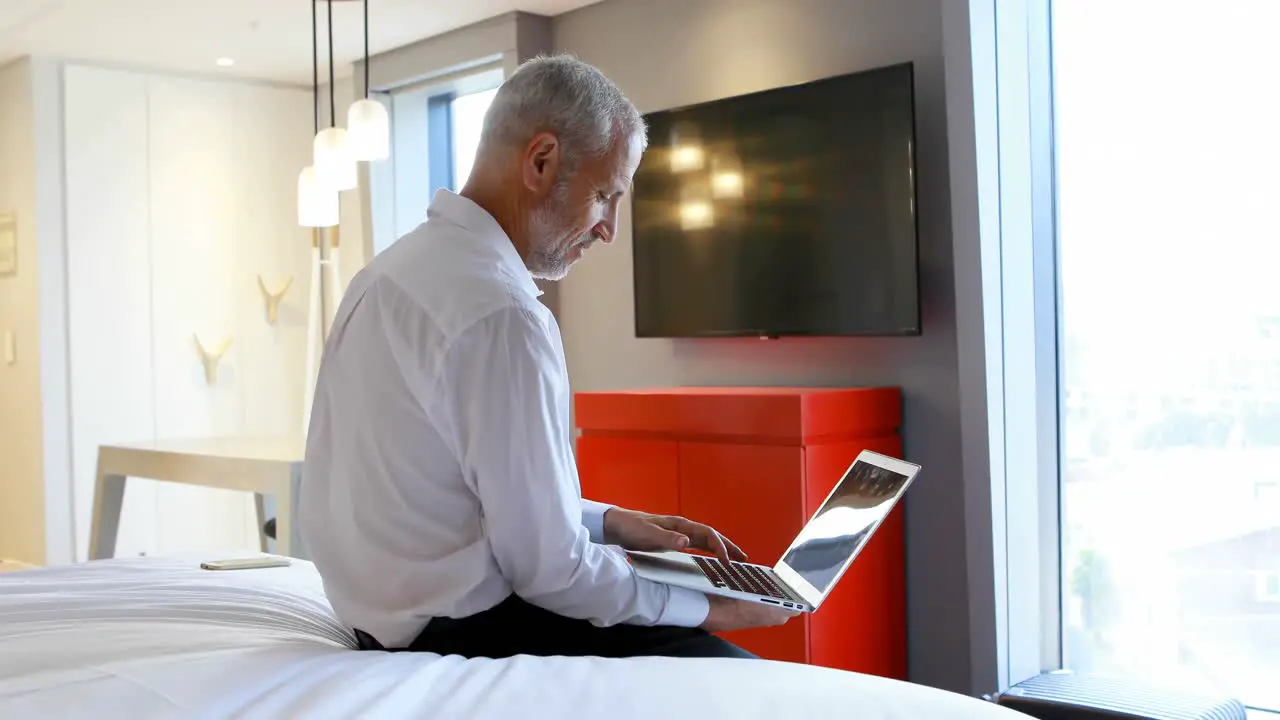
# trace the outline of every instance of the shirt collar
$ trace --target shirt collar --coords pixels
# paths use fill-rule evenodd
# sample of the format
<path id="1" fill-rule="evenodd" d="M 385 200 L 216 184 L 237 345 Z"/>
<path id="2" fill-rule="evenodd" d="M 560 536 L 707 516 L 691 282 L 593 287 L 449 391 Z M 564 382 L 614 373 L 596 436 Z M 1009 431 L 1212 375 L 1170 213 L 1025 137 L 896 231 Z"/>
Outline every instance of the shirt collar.
<path id="1" fill-rule="evenodd" d="M 446 189 L 440 189 L 436 193 L 427 211 L 428 219 L 437 218 L 454 224 L 473 235 L 498 255 L 500 269 L 511 276 L 534 297 L 540 296 L 543 292 L 536 284 L 510 238 L 494 218 L 488 212 L 472 201 Z"/>

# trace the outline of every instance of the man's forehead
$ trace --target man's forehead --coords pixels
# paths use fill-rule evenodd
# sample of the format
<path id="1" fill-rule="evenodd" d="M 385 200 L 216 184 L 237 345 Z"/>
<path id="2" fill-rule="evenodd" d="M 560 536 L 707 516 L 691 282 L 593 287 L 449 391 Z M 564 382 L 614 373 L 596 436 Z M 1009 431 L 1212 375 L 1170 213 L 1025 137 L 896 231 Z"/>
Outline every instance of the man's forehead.
<path id="1" fill-rule="evenodd" d="M 615 165 L 616 169 L 615 183 L 622 189 L 629 187 L 641 161 L 644 149 L 643 142 L 639 136 L 632 136 L 628 142 L 620 143 L 616 155 Z"/>
<path id="2" fill-rule="evenodd" d="M 598 160 L 590 170 L 588 176 L 601 186 L 608 186 L 619 192 L 626 191 L 631 185 L 632 179 L 638 168 L 638 162 L 626 157 L 607 156 Z"/>
<path id="3" fill-rule="evenodd" d="M 615 175 L 610 184 L 611 189 L 616 193 L 620 194 L 628 192 L 632 187 L 635 168 L 626 168 L 626 170 Z"/>

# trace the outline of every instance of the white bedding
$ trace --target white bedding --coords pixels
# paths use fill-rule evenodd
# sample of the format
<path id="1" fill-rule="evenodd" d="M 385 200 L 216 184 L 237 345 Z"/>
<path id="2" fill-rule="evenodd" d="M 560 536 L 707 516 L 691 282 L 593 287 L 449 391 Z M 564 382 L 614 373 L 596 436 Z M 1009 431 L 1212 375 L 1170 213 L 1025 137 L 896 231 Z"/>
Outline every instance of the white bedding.
<path id="1" fill-rule="evenodd" d="M 0 718 L 74 717 L 183 718 L 290 718 L 367 717 L 620 719 L 666 717 L 923 719 L 1005 720 L 1024 717 L 985 702 L 906 683 L 812 667 L 762 661 L 519 657 L 500 661 L 419 654 L 354 651 L 354 638 L 334 619 L 313 566 L 297 560 L 290 568 L 219 572 L 201 571 L 196 557 L 123 559 L 0 574 Z"/>

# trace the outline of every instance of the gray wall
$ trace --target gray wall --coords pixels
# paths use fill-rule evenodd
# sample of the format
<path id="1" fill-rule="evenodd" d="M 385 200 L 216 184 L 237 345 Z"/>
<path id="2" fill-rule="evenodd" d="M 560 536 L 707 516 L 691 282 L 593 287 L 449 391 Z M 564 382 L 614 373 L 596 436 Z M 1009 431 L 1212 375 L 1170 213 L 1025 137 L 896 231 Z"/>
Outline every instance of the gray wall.
<path id="1" fill-rule="evenodd" d="M 555 18 L 554 49 L 573 53 L 609 74 L 643 111 L 652 111 L 909 60 L 916 64 L 918 135 L 920 238 L 924 333 L 919 338 L 675 341 L 634 338 L 630 220 L 625 215 L 615 244 L 591 252 L 560 285 L 559 310 L 571 377 L 576 390 L 707 384 L 838 386 L 895 385 L 904 389 L 906 455 L 926 468 L 909 497 L 907 511 L 909 660 L 912 681 L 967 693 L 990 689 L 975 681 L 971 629 L 965 482 L 962 465 L 956 302 L 949 187 L 948 135 L 941 0 L 611 0 Z"/>

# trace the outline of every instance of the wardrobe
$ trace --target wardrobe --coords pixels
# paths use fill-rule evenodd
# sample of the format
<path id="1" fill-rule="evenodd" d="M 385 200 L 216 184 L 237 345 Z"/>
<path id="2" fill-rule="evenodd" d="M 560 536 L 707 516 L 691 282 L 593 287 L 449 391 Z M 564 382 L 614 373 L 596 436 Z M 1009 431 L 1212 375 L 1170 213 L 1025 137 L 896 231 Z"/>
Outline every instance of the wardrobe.
<path id="1" fill-rule="evenodd" d="M 310 162 L 313 121 L 310 89 L 68 64 L 64 73 L 63 100 L 70 409 L 77 560 L 86 558 L 98 446 L 103 443 L 225 436 L 280 436 L 302 432 L 311 232 L 296 223 L 296 182 L 299 171 Z M 227 553 L 257 549 L 259 535 L 249 494 L 149 481 L 130 481 L 124 502 L 116 556 L 182 552 Z M 268 316 L 266 295 L 287 286 L 273 324 Z M 207 377 L 202 357 L 226 348 Z"/>

